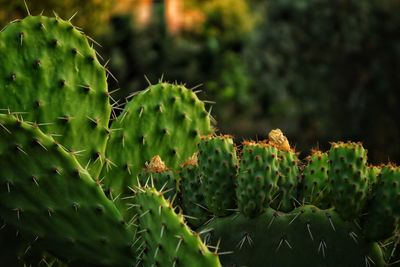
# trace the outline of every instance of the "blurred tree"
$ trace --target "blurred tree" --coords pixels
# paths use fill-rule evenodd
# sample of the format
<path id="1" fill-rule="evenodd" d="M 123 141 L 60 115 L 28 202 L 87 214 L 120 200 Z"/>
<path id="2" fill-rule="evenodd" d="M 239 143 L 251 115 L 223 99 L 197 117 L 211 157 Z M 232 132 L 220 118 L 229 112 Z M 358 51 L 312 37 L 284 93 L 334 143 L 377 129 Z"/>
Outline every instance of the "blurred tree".
<path id="1" fill-rule="evenodd" d="M 370 149 L 370 157 L 376 161 L 388 160 L 385 155 L 389 155 L 392 160 L 400 160 L 400 126 L 397 122 L 400 111 L 400 77 L 398 73 L 400 65 L 400 1 L 396 0 L 340 0 L 336 1 L 324 0 L 275 0 L 268 1 L 264 13 L 267 19 L 260 24 L 247 50 L 247 60 L 254 85 L 254 92 L 258 97 L 263 108 L 261 115 L 269 117 L 274 125 L 287 130 L 302 150 L 320 140 L 325 147 L 330 140 L 347 139 L 364 141 L 366 147 Z"/>
<path id="2" fill-rule="evenodd" d="M 241 61 L 241 53 L 253 27 L 251 11 L 244 0 L 209 0 L 207 1 L 185 1 L 182 12 L 177 12 L 178 17 L 196 14 L 196 18 L 202 17 L 202 23 L 188 27 L 184 23 L 178 32 L 175 27 L 171 33 L 170 24 L 166 24 L 166 16 L 170 15 L 165 9 L 168 2 L 154 3 L 153 13 L 151 22 L 145 27 L 137 27 L 129 16 L 116 16 L 112 21 L 111 31 L 106 39 L 102 41 L 109 49 L 104 52 L 111 58 L 110 69 L 117 76 L 119 83 L 115 83 L 111 86 L 123 88 L 116 94 L 115 98 L 123 98 L 133 91 L 140 90 L 146 87 L 146 82 L 142 76 L 146 75 L 151 81 L 157 81 L 163 74 L 165 79 L 171 81 L 187 81 L 189 87 L 204 83 L 204 88 L 207 93 L 207 98 L 216 100 L 221 107 L 228 105 L 235 109 L 245 110 L 245 106 L 251 104 L 250 83 L 245 67 Z M 222 107 L 217 115 L 223 116 L 227 112 Z M 176 21 L 186 21 L 184 18 Z"/>
<path id="3" fill-rule="evenodd" d="M 26 0 L 29 9 L 32 15 L 37 15 L 42 12 L 46 15 L 52 15 L 53 10 L 55 12 L 64 19 L 68 19 L 78 12 L 74 18 L 74 25 L 83 28 L 86 33 L 93 35 L 97 35 L 104 32 L 107 27 L 108 19 L 112 14 L 114 5 L 117 0 L 65 0 L 61 1 L 57 0 Z M 16 19 L 25 17 L 27 14 L 27 10 L 23 0 L 0 0 L 0 26 L 5 26 L 8 22 Z"/>

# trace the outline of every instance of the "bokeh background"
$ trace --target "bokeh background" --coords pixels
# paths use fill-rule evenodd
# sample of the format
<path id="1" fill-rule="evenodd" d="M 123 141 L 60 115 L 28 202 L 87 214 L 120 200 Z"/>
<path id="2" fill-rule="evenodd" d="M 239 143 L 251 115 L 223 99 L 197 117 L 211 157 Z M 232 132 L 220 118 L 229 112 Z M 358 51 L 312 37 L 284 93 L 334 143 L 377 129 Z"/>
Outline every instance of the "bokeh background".
<path id="1" fill-rule="evenodd" d="M 55 12 L 67 20 L 77 12 L 72 21 L 103 46 L 97 48 L 117 80 L 109 79 L 110 90 L 120 88 L 113 96 L 121 101 L 132 92 L 146 88 L 145 74 L 151 82 L 157 82 L 162 75 L 164 80 L 183 82 L 189 87 L 201 86 L 201 98 L 217 102 L 212 107 L 212 114 L 218 122 L 217 127 L 220 132 L 234 134 L 238 142 L 247 138 L 265 138 L 268 131 L 274 128 L 281 128 L 288 136 L 292 144 L 305 156 L 314 146 L 327 150 L 330 141 L 343 140 L 362 141 L 369 151 L 369 157 L 372 162 L 400 162 L 400 0 L 179 0 L 26 0 L 32 14 L 42 13 L 49 15 Z M 0 29 L 9 21 L 26 16 L 26 9 L 23 0 L 0 0 Z"/>

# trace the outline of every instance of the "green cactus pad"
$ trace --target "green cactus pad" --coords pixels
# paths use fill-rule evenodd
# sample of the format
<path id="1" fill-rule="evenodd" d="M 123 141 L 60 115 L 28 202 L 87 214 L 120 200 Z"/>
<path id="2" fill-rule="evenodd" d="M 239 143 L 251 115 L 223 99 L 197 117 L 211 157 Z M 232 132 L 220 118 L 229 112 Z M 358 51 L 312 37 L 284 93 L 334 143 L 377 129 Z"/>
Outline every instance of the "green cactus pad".
<path id="1" fill-rule="evenodd" d="M 202 186 L 198 171 L 198 165 L 197 156 L 195 153 L 188 161 L 183 164 L 179 170 L 180 184 L 180 194 L 182 206 L 183 211 L 186 216 L 188 223 L 192 226 L 196 228 L 203 224 L 210 218 L 210 214 L 206 207 L 204 195 L 202 190 Z"/>
<path id="2" fill-rule="evenodd" d="M 329 152 L 329 161 L 330 165 L 329 180 L 331 185 L 333 202 L 335 207 L 344 220 L 350 220 L 358 217 L 361 213 L 364 207 L 367 196 L 369 183 L 368 182 L 367 152 L 360 143 L 346 143 L 341 142 L 337 143 L 333 143 Z"/>
<path id="3" fill-rule="evenodd" d="M 6 222 L 36 237 L 39 244 L 46 250 L 71 262 L 78 262 L 85 266 L 130 266 L 136 259 L 131 247 L 134 241 L 134 235 L 128 228 L 115 206 L 104 194 L 101 188 L 79 164 L 73 155 L 67 152 L 53 139 L 41 132 L 36 126 L 23 122 L 11 115 L 0 115 L 0 160 L 1 164 L 0 187 L 0 214 Z"/>
<path id="4" fill-rule="evenodd" d="M 203 136 L 199 144 L 198 159 L 200 177 L 202 180 L 202 189 L 205 196 L 205 201 L 208 210 L 217 216 L 224 216 L 232 212 L 231 210 L 236 208 L 235 184 L 237 175 L 238 161 L 236 154 L 236 150 L 231 136 Z"/>
<path id="5" fill-rule="evenodd" d="M 298 197 L 297 187 L 299 183 L 299 168 L 298 163 L 299 161 L 295 152 L 290 146 L 289 141 L 280 129 L 276 129 L 270 131 L 268 135 L 268 144 L 277 148 L 278 150 L 279 165 L 278 166 L 279 175 L 277 184 L 279 189 L 276 196 L 271 203 L 271 207 L 284 212 L 288 212 L 300 203 Z"/>
<path id="6" fill-rule="evenodd" d="M 242 153 L 240 162 L 239 173 L 237 181 L 236 192 L 239 209 L 246 217 L 254 217 L 260 215 L 274 198 L 274 196 L 278 190 L 277 184 L 279 175 L 278 170 L 278 151 L 276 148 L 265 143 L 247 142 L 247 141 L 243 143 Z"/>
<path id="7" fill-rule="evenodd" d="M 180 164 L 195 152 L 200 136 L 211 132 L 210 119 L 203 102 L 199 100 L 194 92 L 181 85 L 176 85 L 165 83 L 160 83 L 152 86 L 139 93 L 128 103 L 123 112 L 112 124 L 111 135 L 108 143 L 106 155 L 107 159 L 106 165 L 103 169 L 106 186 L 110 189 L 113 196 L 118 195 L 136 184 L 136 175 L 153 156 L 159 155 L 172 170 L 176 170 Z"/>
<path id="8" fill-rule="evenodd" d="M 370 243 L 366 241 L 358 227 L 352 223 L 344 222 L 334 210 L 321 210 L 313 206 L 304 206 L 295 209 L 289 213 L 281 213 L 269 208 L 265 214 L 253 219 L 246 218 L 242 215 L 236 214 L 223 218 L 216 218 L 202 230 L 206 233 L 204 238 L 207 243 L 216 244 L 220 239 L 221 262 L 225 266 L 269 267 L 273 266 L 286 267 L 339 267 L 358 267 L 365 266 L 384 267 L 385 265 L 381 251 L 377 243 Z"/>
<path id="9" fill-rule="evenodd" d="M 172 205 L 165 199 L 161 193 L 152 188 L 140 188 L 135 197 L 135 201 L 138 211 L 138 217 L 144 245 L 143 251 L 142 264 L 139 266 L 149 267 L 153 266 L 166 267 L 190 266 L 191 267 L 217 267 L 221 266 L 217 255 L 210 252 L 206 246 L 202 242 L 198 235 L 193 233 L 186 225 L 182 215 L 177 215 L 174 211 Z"/>
<path id="10" fill-rule="evenodd" d="M 378 182 L 378 178 L 380 174 L 381 170 L 381 167 L 370 165 L 372 166 L 368 166 L 368 178 L 369 188 L 369 192 L 368 196 L 371 196 L 374 188 Z"/>
<path id="11" fill-rule="evenodd" d="M 29 16 L 22 20 L 18 20 L 8 25 L 0 34 L 0 56 L 1 60 L 0 69 L 0 110 L 21 113 L 25 120 L 37 123 L 42 131 L 52 136 L 69 150 L 75 152 L 80 163 L 88 169 L 93 176 L 97 177 L 103 161 L 107 135 L 107 129 L 111 109 L 108 96 L 105 69 L 96 58 L 96 54 L 89 44 L 87 38 L 68 21 L 58 18 L 50 18 L 42 16 Z"/>
<path id="12" fill-rule="evenodd" d="M 299 181 L 299 175 L 300 175 L 298 163 L 298 158 L 296 154 L 293 150 L 283 151 L 285 150 L 278 150 L 278 154 L 279 160 L 278 170 L 280 175 L 277 183 L 279 189 L 277 195 L 273 201 L 272 200 L 271 206 L 276 209 L 285 212 L 289 212 L 296 206 L 300 203 L 297 197 L 297 188 Z"/>
<path id="13" fill-rule="evenodd" d="M 307 158 L 308 164 L 304 168 L 302 178 L 302 189 L 301 194 L 300 201 L 307 204 L 311 204 L 323 209 L 330 208 L 332 203 L 330 192 L 331 191 L 328 178 L 329 168 L 329 161 L 327 153 L 323 153 L 319 151 L 313 151 L 311 155 Z"/>
<path id="14" fill-rule="evenodd" d="M 162 191 L 166 199 L 172 200 L 176 193 L 177 184 L 174 173 L 170 170 L 169 170 L 165 164 L 158 155 L 153 157 L 149 163 L 146 163 L 146 167 L 139 173 L 139 181 L 141 185 L 149 184 L 157 190 Z"/>
<path id="15" fill-rule="evenodd" d="M 369 240 L 380 241 L 392 236 L 398 228 L 400 220 L 400 168 L 390 165 L 389 165 L 382 168 L 378 181 L 372 191 L 372 196 L 366 207 L 365 216 L 362 218 L 364 231 L 366 236 Z"/>

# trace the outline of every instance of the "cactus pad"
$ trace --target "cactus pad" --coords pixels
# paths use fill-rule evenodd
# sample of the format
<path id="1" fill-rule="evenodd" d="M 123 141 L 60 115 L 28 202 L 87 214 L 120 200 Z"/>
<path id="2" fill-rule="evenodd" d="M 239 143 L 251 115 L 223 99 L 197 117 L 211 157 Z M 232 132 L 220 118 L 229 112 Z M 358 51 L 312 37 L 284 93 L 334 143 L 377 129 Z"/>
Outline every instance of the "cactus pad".
<path id="1" fill-rule="evenodd" d="M 180 193 L 183 212 L 187 216 L 187 220 L 192 227 L 197 227 L 205 223 L 209 218 L 210 214 L 206 208 L 205 200 L 204 195 L 202 191 L 202 186 L 198 171 L 198 165 L 197 154 L 194 154 L 190 159 L 183 164 L 179 170 L 180 184 Z"/>
<path id="2" fill-rule="evenodd" d="M 42 16 L 29 16 L 24 19 L 16 21 L 8 25 L 0 34 L 0 56 L 1 60 L 0 69 L 0 110 L 22 113 L 25 120 L 37 123 L 42 131 L 53 136 L 55 140 L 63 144 L 68 150 L 76 153 L 82 166 L 87 166 L 91 174 L 96 178 L 100 169 L 105 149 L 110 109 L 105 70 L 96 58 L 96 54 L 89 44 L 86 37 L 69 22 L 58 18 L 50 18 Z"/>
<path id="3" fill-rule="evenodd" d="M 299 181 L 299 172 L 298 159 L 295 151 L 291 148 L 287 138 L 280 129 L 276 129 L 270 131 L 268 135 L 269 138 L 268 143 L 278 149 L 279 164 L 278 165 L 279 176 L 277 184 L 279 189 L 277 195 L 271 204 L 272 207 L 281 211 L 287 212 L 291 210 L 300 203 L 297 199 L 297 188 Z"/>
<path id="4" fill-rule="evenodd" d="M 309 204 L 311 204 L 323 209 L 330 208 L 332 203 L 331 202 L 330 189 L 328 177 L 329 169 L 329 165 L 328 154 L 320 151 L 313 151 L 311 155 L 308 158 L 308 164 L 304 168 L 302 178 L 303 178 L 302 185 L 302 195 L 299 201 Z"/>
<path id="5" fill-rule="evenodd" d="M 344 219 L 349 220 L 356 218 L 362 213 L 367 196 L 369 183 L 368 182 L 367 152 L 360 143 L 346 143 L 341 142 L 337 143 L 333 143 L 329 152 L 330 169 L 329 176 L 332 192 L 333 204 L 337 210 Z"/>
<path id="6" fill-rule="evenodd" d="M 205 197 L 205 202 L 209 211 L 218 216 L 224 216 L 232 212 L 231 209 L 236 209 L 235 186 L 235 182 L 237 174 L 238 162 L 236 151 L 232 138 L 229 136 L 220 135 L 222 136 L 203 136 L 198 146 L 199 148 L 198 156 L 199 166 L 199 170 L 201 174 L 202 186 Z"/>
<path id="7" fill-rule="evenodd" d="M 207 247 L 203 244 L 199 236 L 195 234 L 186 226 L 182 215 L 177 215 L 174 211 L 172 205 L 157 191 L 153 188 L 139 188 L 135 200 L 138 210 L 140 227 L 143 240 L 143 249 L 142 266 L 147 267 L 155 266 L 164 267 L 176 267 L 180 266 L 203 267 L 220 267 L 218 256 L 210 252 Z"/>
<path id="8" fill-rule="evenodd" d="M 368 239 L 376 241 L 380 241 L 390 237 L 398 230 L 398 226 L 400 219 L 400 168 L 390 165 L 383 167 L 379 176 L 379 180 L 372 190 L 372 198 L 368 203 L 365 214 L 364 221 L 364 232 Z"/>
<path id="9" fill-rule="evenodd" d="M 334 210 L 320 210 L 313 206 L 304 206 L 295 209 L 289 213 L 281 213 L 269 208 L 263 215 L 253 219 L 248 219 L 241 215 L 236 214 L 223 218 L 217 218 L 204 228 L 204 232 L 210 231 L 204 237 L 208 243 L 214 244 L 221 240 L 220 247 L 222 254 L 220 258 L 223 266 L 248 266 L 267 267 L 271 266 L 288 267 L 296 266 L 301 267 L 338 267 L 370 266 L 381 267 L 385 266 L 380 248 L 377 243 L 370 243 L 365 240 L 357 226 L 343 221 Z M 225 254 L 222 252 L 232 252 Z"/>
<path id="10" fill-rule="evenodd" d="M 0 213 L 6 222 L 36 237 L 38 242 L 43 248 L 56 255 L 67 259 L 72 262 L 79 262 L 86 266 L 98 265 L 103 266 L 129 266 L 135 259 L 131 246 L 134 241 L 134 236 L 111 201 L 107 199 L 100 187 L 79 164 L 73 155 L 67 152 L 56 142 L 51 138 L 43 134 L 37 127 L 24 122 L 10 115 L 0 115 L 0 160 L 1 164 L 0 187 Z"/>
<path id="11" fill-rule="evenodd" d="M 236 189 L 238 205 L 240 210 L 245 216 L 252 217 L 260 215 L 270 203 L 273 199 L 278 190 L 277 183 L 279 175 L 278 170 L 278 151 L 276 148 L 265 143 L 247 142 L 247 141 L 243 143 L 242 152 Z"/>
<path id="12" fill-rule="evenodd" d="M 176 85 L 165 83 L 160 83 L 152 86 L 139 93 L 128 103 L 123 112 L 112 124 L 111 134 L 107 149 L 107 161 L 111 163 L 105 166 L 104 171 L 106 186 L 111 189 L 111 194 L 115 196 L 123 192 L 129 187 L 136 185 L 136 175 L 153 156 L 159 155 L 172 170 L 176 170 L 185 160 L 195 152 L 200 136 L 211 132 L 210 119 L 208 114 L 205 110 L 204 103 L 199 100 L 195 93 L 181 85 Z"/>

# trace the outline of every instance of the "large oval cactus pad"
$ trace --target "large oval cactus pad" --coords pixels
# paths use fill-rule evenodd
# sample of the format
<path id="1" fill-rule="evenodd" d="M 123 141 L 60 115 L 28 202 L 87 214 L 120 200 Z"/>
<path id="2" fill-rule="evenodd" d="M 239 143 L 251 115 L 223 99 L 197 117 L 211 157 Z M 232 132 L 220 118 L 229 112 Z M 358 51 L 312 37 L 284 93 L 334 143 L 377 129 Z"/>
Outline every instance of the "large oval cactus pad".
<path id="1" fill-rule="evenodd" d="M 127 190 L 129 186 L 137 185 L 136 175 L 152 157 L 159 155 L 171 169 L 175 170 L 196 151 L 196 143 L 200 140 L 200 136 L 211 132 L 210 119 L 203 102 L 199 100 L 194 92 L 185 88 L 184 86 L 165 83 L 160 83 L 151 86 L 138 94 L 128 103 L 123 112 L 112 124 L 110 137 L 107 147 L 106 155 L 108 163 L 103 168 L 106 186 L 111 189 L 113 194 L 117 195 Z"/>
<path id="2" fill-rule="evenodd" d="M 70 23 L 59 18 L 50 18 L 42 16 L 29 16 L 22 20 L 11 23 L 0 34 L 0 56 L 1 60 L 0 69 L 0 109 L 23 113 L 24 119 L 38 124 L 43 132 L 51 135 L 69 150 L 75 152 L 82 167 L 87 165 L 92 176 L 97 177 L 104 154 L 107 136 L 107 130 L 111 107 L 107 90 L 106 71 L 96 58 L 96 52 L 89 44 L 87 38 Z"/>

